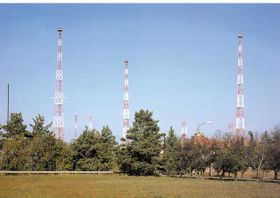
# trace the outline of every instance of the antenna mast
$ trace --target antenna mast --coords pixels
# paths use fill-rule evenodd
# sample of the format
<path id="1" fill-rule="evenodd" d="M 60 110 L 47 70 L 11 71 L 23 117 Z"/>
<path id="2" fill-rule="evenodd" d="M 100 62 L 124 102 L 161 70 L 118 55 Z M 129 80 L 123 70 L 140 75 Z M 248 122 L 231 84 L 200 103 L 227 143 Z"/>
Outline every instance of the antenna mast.
<path id="1" fill-rule="evenodd" d="M 125 138 L 126 140 L 127 131 L 129 128 L 129 100 L 128 83 L 128 60 L 124 61 L 125 67 L 124 85 L 124 98 L 123 115 L 123 133 L 122 138 Z"/>
<path id="2" fill-rule="evenodd" d="M 89 121 L 88 122 L 88 125 L 87 126 L 89 130 L 92 130 L 93 128 L 92 119 L 92 115 L 90 114 L 88 115 L 75 115 L 74 118 L 74 139 L 76 139 L 78 135 L 78 121 L 82 119 L 85 120 Z"/>
<path id="3" fill-rule="evenodd" d="M 182 121 L 182 129 L 181 134 L 182 138 L 186 138 L 187 136 L 187 128 L 186 121 Z"/>
<path id="4" fill-rule="evenodd" d="M 10 101 L 9 103 L 10 98 L 9 100 L 9 93 L 10 95 L 9 90 L 9 83 L 7 86 L 7 124 L 9 121 L 10 114 L 9 116 L 10 112 L 9 114 L 9 105 Z"/>
<path id="5" fill-rule="evenodd" d="M 63 103 L 64 99 L 63 92 L 63 80 L 62 61 L 62 33 L 63 29 L 62 28 L 58 28 L 57 30 L 58 34 L 58 39 L 57 58 L 57 63 L 56 78 L 55 97 L 55 110 L 54 127 L 55 134 L 58 139 L 64 140 L 64 128 L 63 109 Z"/>
<path id="6" fill-rule="evenodd" d="M 245 125 L 244 106 L 244 91 L 243 72 L 243 38 L 242 34 L 239 34 L 238 37 L 238 59 L 237 78 L 237 102 L 236 121 L 236 129 L 235 136 L 236 138 L 242 135 L 245 141 L 246 136 Z"/>

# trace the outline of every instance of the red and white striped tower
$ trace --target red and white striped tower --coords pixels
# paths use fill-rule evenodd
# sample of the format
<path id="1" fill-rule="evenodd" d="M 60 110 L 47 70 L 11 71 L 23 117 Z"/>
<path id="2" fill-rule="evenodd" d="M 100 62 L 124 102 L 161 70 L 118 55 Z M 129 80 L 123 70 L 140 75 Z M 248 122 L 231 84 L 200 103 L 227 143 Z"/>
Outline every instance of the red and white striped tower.
<path id="1" fill-rule="evenodd" d="M 129 128 L 129 102 L 128 81 L 128 60 L 124 61 L 125 67 L 124 85 L 124 98 L 123 115 L 123 131 L 122 138 L 125 138 L 126 140 L 127 131 Z"/>
<path id="2" fill-rule="evenodd" d="M 58 34 L 58 40 L 57 63 L 56 78 L 55 97 L 55 110 L 54 127 L 54 131 L 57 138 L 64 140 L 64 128 L 63 109 L 63 99 L 64 101 L 63 92 L 63 80 L 62 61 L 62 33 L 63 29 L 62 28 L 58 28 L 57 30 Z"/>
<path id="3" fill-rule="evenodd" d="M 182 121 L 182 125 L 181 136 L 182 138 L 186 138 L 187 136 L 187 128 L 186 121 Z"/>
<path id="4" fill-rule="evenodd" d="M 245 125 L 244 106 L 244 90 L 243 71 L 243 38 L 242 34 L 239 34 L 238 37 L 238 60 L 237 79 L 237 104 L 236 119 L 236 123 L 235 136 L 236 138 L 242 135 L 245 141 L 246 136 Z"/>

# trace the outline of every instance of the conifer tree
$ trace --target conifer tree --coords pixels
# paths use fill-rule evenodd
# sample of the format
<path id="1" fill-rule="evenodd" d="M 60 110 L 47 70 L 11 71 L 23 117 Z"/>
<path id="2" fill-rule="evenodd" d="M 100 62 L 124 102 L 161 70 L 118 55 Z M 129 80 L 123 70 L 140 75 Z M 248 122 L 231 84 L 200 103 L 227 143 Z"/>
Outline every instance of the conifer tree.
<path id="1" fill-rule="evenodd" d="M 120 152 L 119 159 L 121 166 L 121 170 L 131 175 L 156 175 L 160 165 L 159 161 L 160 153 L 162 149 L 161 138 L 164 135 L 160 133 L 160 129 L 157 121 L 152 118 L 153 113 L 148 111 L 141 110 L 135 113 L 135 120 L 133 124 L 133 127 L 129 129 L 127 133 L 127 137 L 128 143 L 124 146 Z"/>
<path id="2" fill-rule="evenodd" d="M 173 128 L 171 126 L 164 144 L 163 159 L 164 163 L 165 173 L 169 175 L 172 175 L 176 173 L 176 163 L 177 159 L 176 152 L 176 144 L 178 141 L 178 139 Z"/>

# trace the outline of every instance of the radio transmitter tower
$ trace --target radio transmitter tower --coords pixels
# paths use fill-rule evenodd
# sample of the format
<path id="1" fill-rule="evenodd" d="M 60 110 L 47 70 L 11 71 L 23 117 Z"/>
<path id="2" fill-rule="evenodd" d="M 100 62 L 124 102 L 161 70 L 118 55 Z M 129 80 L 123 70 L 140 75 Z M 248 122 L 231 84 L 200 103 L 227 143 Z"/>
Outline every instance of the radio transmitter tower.
<path id="1" fill-rule="evenodd" d="M 89 115 L 75 115 L 74 118 L 74 129 L 75 127 L 74 137 L 76 140 L 78 133 L 77 135 L 78 127 L 78 119 L 81 120 L 81 119 L 86 120 L 88 121 L 88 125 L 87 126 L 89 130 L 92 130 L 93 128 L 92 120 L 92 116 L 91 114 Z"/>
<path id="2" fill-rule="evenodd" d="M 129 100 L 128 83 L 128 61 L 124 61 L 125 66 L 124 87 L 124 98 L 123 115 L 123 131 L 122 138 L 125 138 L 126 140 L 127 131 L 129 128 Z"/>
<path id="3" fill-rule="evenodd" d="M 182 138 L 186 138 L 187 136 L 187 128 L 186 121 L 182 121 L 182 129 L 181 134 Z"/>
<path id="4" fill-rule="evenodd" d="M 236 118 L 236 122 L 235 137 L 237 138 L 242 135 L 245 141 L 246 136 L 245 125 L 244 106 L 244 91 L 243 72 L 243 38 L 242 34 L 239 34 L 238 37 L 238 60 L 237 79 L 237 105 Z"/>
<path id="5" fill-rule="evenodd" d="M 54 126 L 54 130 L 55 134 L 58 139 L 64 140 L 64 128 L 63 109 L 63 99 L 64 101 L 63 92 L 63 80 L 62 61 L 62 33 L 63 29 L 62 28 L 58 28 L 57 30 L 58 34 L 58 39 L 57 58 L 57 63 L 56 78 L 55 97 L 55 109 Z"/>

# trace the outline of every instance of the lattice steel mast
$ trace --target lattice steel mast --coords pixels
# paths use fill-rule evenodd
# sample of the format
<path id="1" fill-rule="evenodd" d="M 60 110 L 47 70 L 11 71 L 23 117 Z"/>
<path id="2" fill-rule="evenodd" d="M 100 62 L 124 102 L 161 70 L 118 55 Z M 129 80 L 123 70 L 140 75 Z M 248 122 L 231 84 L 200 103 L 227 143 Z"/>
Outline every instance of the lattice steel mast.
<path id="1" fill-rule="evenodd" d="M 93 128 L 92 119 L 92 115 L 90 114 L 88 115 L 75 115 L 74 118 L 74 139 L 76 139 L 78 135 L 78 120 L 84 120 L 88 121 L 88 125 L 87 126 L 89 130 L 92 130 Z"/>
<path id="2" fill-rule="evenodd" d="M 123 115 L 123 131 L 122 138 L 125 138 L 126 140 L 127 131 L 129 128 L 129 101 L 128 80 L 128 61 L 124 61 L 125 67 L 124 84 L 124 98 Z"/>
<path id="3" fill-rule="evenodd" d="M 236 123 L 235 136 L 236 138 L 242 135 L 245 141 L 246 138 L 245 123 L 244 103 L 244 90 L 243 71 L 243 38 L 242 34 L 239 34 L 238 37 L 238 58 L 237 77 L 237 104 L 236 119 Z"/>
<path id="4" fill-rule="evenodd" d="M 60 139 L 64 140 L 64 127 L 63 108 L 63 103 L 64 99 L 63 92 L 63 80 L 62 61 L 62 33 L 63 29 L 62 28 L 58 28 L 57 30 L 58 34 L 58 39 L 57 58 L 57 63 L 56 78 L 55 97 L 55 110 L 54 127 L 54 131 L 57 138 Z"/>

